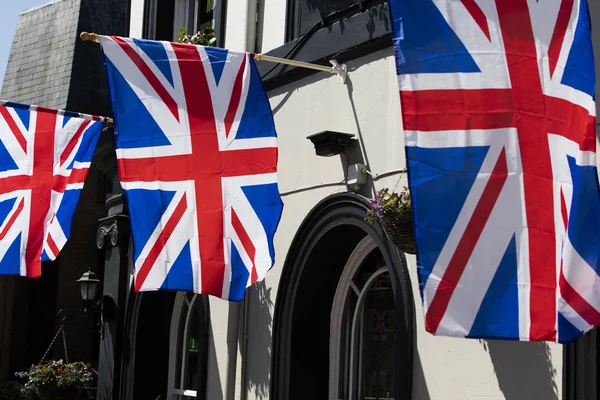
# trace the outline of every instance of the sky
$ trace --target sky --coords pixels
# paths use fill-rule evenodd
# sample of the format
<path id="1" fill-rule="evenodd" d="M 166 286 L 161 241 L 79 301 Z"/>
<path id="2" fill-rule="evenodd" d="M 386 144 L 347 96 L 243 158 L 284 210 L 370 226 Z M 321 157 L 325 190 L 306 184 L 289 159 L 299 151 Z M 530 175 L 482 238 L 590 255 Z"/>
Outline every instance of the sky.
<path id="1" fill-rule="evenodd" d="M 48 0 L 0 0 L 0 76 L 0 87 L 1 89 L 10 50 L 16 27 L 17 20 L 19 13 L 32 7 L 43 4 L 48 2 Z"/>

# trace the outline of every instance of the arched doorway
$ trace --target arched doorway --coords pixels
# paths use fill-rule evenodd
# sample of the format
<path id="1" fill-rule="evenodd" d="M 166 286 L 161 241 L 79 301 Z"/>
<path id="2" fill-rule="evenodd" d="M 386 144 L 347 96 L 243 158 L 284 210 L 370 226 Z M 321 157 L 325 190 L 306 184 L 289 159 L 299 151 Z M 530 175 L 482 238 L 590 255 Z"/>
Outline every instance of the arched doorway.
<path id="1" fill-rule="evenodd" d="M 404 256 L 398 252 L 379 226 L 371 226 L 364 221 L 369 204 L 364 197 L 351 193 L 331 195 L 319 203 L 308 215 L 300 227 L 291 245 L 284 264 L 276 301 L 273 334 L 272 383 L 272 398 L 283 399 L 328 398 L 338 400 L 373 398 L 365 388 L 380 394 L 385 389 L 384 398 L 390 393 L 390 398 L 410 398 L 412 390 L 412 371 L 414 308 L 412 291 Z M 391 340 L 381 341 L 383 335 L 367 344 L 365 338 L 377 323 L 382 333 L 383 318 L 387 318 L 385 330 L 394 330 Z M 366 359 L 365 352 L 368 347 L 382 349 L 389 345 L 393 356 L 386 359 Z M 369 377 L 368 369 L 379 362 L 380 372 Z M 373 288 L 385 286 L 385 290 L 378 290 L 384 297 L 378 298 Z"/>

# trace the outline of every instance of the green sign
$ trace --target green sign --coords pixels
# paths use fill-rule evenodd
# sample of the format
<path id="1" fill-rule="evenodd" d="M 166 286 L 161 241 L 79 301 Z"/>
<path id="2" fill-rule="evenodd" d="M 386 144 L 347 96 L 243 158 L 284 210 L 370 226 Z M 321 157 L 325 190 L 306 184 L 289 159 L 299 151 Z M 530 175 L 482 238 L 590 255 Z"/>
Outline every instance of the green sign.
<path id="1" fill-rule="evenodd" d="M 188 351 L 191 352 L 198 352 L 198 342 L 195 338 L 191 337 L 189 341 Z"/>

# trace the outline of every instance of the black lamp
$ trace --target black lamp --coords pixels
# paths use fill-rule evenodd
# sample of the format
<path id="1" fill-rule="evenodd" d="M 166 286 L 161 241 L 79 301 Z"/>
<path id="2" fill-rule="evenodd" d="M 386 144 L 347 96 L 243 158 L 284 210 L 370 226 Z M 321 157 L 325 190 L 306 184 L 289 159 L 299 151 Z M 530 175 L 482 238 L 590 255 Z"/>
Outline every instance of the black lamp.
<path id="1" fill-rule="evenodd" d="M 328 157 L 343 153 L 346 147 L 356 141 L 353 134 L 351 134 L 333 131 L 324 131 L 306 137 L 308 138 L 314 145 L 317 156 L 324 156 Z"/>
<path id="2" fill-rule="evenodd" d="M 80 287 L 82 300 L 85 308 L 88 309 L 92 309 L 98 307 L 100 303 L 96 301 L 97 296 L 99 287 L 101 282 L 97 277 L 95 273 L 89 270 L 83 274 L 81 278 L 77 280 Z"/>

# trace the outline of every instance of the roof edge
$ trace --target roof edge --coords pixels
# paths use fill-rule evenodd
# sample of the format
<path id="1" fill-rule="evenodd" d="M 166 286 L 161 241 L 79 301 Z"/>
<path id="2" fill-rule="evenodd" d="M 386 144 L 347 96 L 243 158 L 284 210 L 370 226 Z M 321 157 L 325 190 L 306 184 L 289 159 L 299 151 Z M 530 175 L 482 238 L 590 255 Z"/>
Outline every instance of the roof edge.
<path id="1" fill-rule="evenodd" d="M 29 13 L 48 6 L 62 1 L 64 0 L 51 0 L 47 2 L 46 3 L 31 7 L 31 8 L 26 9 L 19 13 L 19 15 L 21 15 Z"/>

